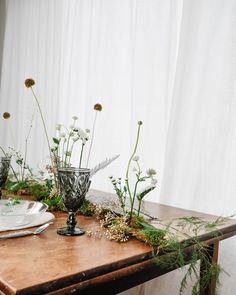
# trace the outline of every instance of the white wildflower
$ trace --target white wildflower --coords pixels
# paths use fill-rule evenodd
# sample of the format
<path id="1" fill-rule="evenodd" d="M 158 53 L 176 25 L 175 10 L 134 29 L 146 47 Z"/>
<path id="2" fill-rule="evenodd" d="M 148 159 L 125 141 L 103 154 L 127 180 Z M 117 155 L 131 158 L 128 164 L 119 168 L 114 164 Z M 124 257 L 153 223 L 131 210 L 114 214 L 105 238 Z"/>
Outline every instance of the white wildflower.
<path id="1" fill-rule="evenodd" d="M 146 173 L 148 176 L 153 177 L 151 176 L 156 175 L 156 171 L 153 169 L 151 168 L 147 170 Z"/>
<path id="2" fill-rule="evenodd" d="M 83 139 L 87 138 L 87 135 L 85 131 L 84 131 L 80 128 L 78 128 L 78 134 L 81 139 Z"/>
<path id="3" fill-rule="evenodd" d="M 140 157 L 137 155 L 133 157 L 132 160 L 135 161 L 139 161 Z"/>
<path id="4" fill-rule="evenodd" d="M 87 133 L 90 133 L 90 129 L 85 129 L 86 134 Z"/>

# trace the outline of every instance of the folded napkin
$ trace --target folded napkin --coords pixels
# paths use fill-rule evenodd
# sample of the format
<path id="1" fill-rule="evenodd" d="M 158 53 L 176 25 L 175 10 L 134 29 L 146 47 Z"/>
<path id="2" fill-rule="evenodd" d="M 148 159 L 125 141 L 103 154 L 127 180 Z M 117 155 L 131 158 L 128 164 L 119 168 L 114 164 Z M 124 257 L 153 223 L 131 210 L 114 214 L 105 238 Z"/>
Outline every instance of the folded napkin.
<path id="1" fill-rule="evenodd" d="M 14 227 L 8 227 L 4 226 L 4 228 L 0 223 L 0 232 L 12 230 L 16 230 L 28 228 L 41 225 L 49 222 L 55 219 L 55 217 L 52 213 L 48 212 L 44 212 L 37 218 L 31 222 L 27 224 L 21 225 Z"/>

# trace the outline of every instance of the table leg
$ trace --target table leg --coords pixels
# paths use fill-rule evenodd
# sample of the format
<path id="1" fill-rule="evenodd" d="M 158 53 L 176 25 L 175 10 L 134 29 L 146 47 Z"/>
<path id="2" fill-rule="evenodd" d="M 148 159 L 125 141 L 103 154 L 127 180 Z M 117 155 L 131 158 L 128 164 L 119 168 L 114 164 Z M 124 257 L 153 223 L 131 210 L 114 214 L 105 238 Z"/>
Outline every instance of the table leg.
<path id="1" fill-rule="evenodd" d="M 219 242 L 219 240 L 217 240 L 212 243 L 212 244 L 209 245 L 208 252 L 208 257 L 209 261 L 211 264 L 219 262 L 218 261 Z M 207 287 L 203 289 L 201 287 L 201 290 L 200 295 L 215 295 L 216 293 L 216 279 L 214 278 L 213 277 L 207 286 Z M 201 279 L 206 268 L 206 266 L 204 262 L 202 261 L 200 261 L 200 287 L 201 285 Z"/>

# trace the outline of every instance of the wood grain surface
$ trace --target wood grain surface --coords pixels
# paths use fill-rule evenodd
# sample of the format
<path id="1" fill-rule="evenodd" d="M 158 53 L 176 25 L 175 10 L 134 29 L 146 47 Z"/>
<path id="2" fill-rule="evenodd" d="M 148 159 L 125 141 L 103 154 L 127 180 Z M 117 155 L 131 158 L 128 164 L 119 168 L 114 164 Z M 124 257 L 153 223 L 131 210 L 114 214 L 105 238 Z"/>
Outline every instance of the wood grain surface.
<path id="1" fill-rule="evenodd" d="M 65 288 L 79 283 L 86 282 L 83 286 L 100 276 L 107 277 L 111 273 L 128 267 L 132 267 L 141 263 L 149 260 L 151 256 L 151 251 L 150 247 L 134 239 L 125 243 L 119 243 L 107 240 L 105 237 L 100 238 L 92 237 L 85 235 L 77 237 L 69 237 L 61 236 L 56 233 L 56 229 L 64 226 L 68 215 L 64 213 L 57 213 L 54 223 L 43 233 L 37 236 L 33 236 L 4 240 L 0 241 L 0 290 L 5 294 L 42 294 Z M 159 218 L 165 220 L 176 217 L 193 215 L 211 219 L 213 216 L 168 206 L 151 203 L 147 203 L 146 207 L 149 212 Z M 98 221 L 91 217 L 77 216 L 78 225 L 87 231 L 98 232 L 102 231 Z M 236 225 L 235 221 L 231 221 L 222 227 L 222 238 L 235 234 L 236 229 Z M 97 191 L 90 191 L 90 193 L 98 197 L 105 193 Z M 209 239 L 211 234 L 201 235 L 205 239 Z M 109 198 L 109 193 L 105 195 Z"/>

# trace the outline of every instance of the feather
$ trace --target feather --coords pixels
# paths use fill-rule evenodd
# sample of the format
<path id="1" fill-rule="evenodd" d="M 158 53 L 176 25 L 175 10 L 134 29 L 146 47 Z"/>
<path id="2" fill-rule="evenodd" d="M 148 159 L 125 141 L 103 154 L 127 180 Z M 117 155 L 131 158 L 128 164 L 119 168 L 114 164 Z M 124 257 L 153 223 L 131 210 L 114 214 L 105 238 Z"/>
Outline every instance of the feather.
<path id="1" fill-rule="evenodd" d="M 97 165 L 92 169 L 91 168 L 90 177 L 91 178 L 99 171 L 105 168 L 111 163 L 119 157 L 121 155 L 117 155 L 111 158 L 109 158 L 103 161 Z"/>

